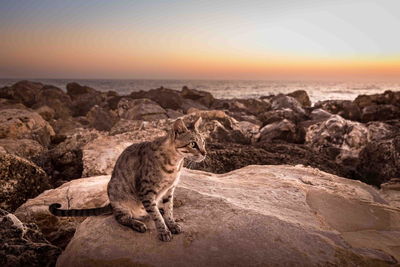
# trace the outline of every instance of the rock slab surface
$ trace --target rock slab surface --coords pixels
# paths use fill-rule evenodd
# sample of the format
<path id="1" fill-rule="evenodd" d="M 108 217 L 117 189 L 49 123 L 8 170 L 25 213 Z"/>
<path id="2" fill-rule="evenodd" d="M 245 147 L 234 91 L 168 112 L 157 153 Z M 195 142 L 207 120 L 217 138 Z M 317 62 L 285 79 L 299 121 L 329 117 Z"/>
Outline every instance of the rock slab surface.
<path id="1" fill-rule="evenodd" d="M 158 242 L 152 222 L 148 222 L 150 230 L 143 234 L 138 233 L 118 224 L 112 216 L 91 217 L 80 224 L 73 238 L 57 262 L 57 266 L 213 266 L 254 266 L 277 265 L 313 266 L 317 265 L 369 266 L 396 264 L 400 259 L 400 212 L 398 208 L 389 205 L 376 189 L 361 182 L 346 179 L 322 172 L 316 169 L 299 166 L 257 166 L 253 165 L 228 173 L 220 175 L 185 169 L 175 196 L 180 204 L 175 210 L 176 217 L 184 227 L 184 233 L 177 236 L 169 243 Z M 98 177 L 99 188 L 104 188 L 110 176 Z M 77 189 L 80 183 L 83 187 L 88 178 L 71 181 Z M 59 191 L 60 198 L 65 198 Z"/>

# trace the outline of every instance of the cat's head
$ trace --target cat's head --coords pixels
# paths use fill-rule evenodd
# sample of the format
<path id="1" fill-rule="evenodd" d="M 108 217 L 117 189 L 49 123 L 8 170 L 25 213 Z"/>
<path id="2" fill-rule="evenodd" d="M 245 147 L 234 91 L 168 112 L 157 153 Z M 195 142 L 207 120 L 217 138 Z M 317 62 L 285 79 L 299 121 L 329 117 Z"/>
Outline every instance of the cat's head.
<path id="1" fill-rule="evenodd" d="M 186 126 L 182 119 L 177 119 L 174 123 L 170 134 L 174 145 L 176 150 L 184 157 L 192 161 L 199 162 L 203 161 L 206 157 L 205 142 L 198 130 L 200 125 L 202 121 L 201 116 L 194 124 L 193 130 L 189 130 Z"/>

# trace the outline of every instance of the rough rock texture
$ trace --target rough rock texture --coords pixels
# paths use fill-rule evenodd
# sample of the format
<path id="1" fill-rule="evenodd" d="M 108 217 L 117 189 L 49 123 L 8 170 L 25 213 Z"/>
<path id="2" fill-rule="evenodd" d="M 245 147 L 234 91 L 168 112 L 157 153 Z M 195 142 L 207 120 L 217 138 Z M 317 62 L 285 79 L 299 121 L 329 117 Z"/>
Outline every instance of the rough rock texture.
<path id="1" fill-rule="evenodd" d="M 26 81 L 21 81 L 16 83 L 10 87 L 4 87 L 0 89 L 0 97 L 15 100 L 24 104 L 25 106 L 30 107 L 36 102 L 36 97 L 40 90 L 43 86 L 43 84 L 35 82 L 28 81 L 24 80 Z"/>
<path id="2" fill-rule="evenodd" d="M 360 153 L 360 162 L 358 166 L 358 170 L 362 174 L 362 180 L 367 183 L 377 185 L 379 186 L 382 183 L 386 182 L 392 178 L 396 178 L 400 177 L 400 134 L 395 137 L 390 139 L 386 139 L 377 141 L 372 141 L 368 143 L 365 147 Z"/>
<path id="3" fill-rule="evenodd" d="M 106 99 L 102 94 L 94 89 L 87 86 L 82 86 L 77 83 L 69 83 L 66 85 L 67 93 L 70 97 L 72 101 L 72 108 L 74 116 L 85 116 L 95 105 L 99 105 Z"/>
<path id="4" fill-rule="evenodd" d="M 303 109 L 301 105 L 295 98 L 281 94 L 280 94 L 276 96 L 274 96 L 271 100 L 271 106 L 273 110 L 278 110 L 287 108 L 302 116 L 305 116 L 306 114 L 305 110 Z"/>
<path id="5" fill-rule="evenodd" d="M 84 145 L 97 138 L 102 134 L 95 130 L 81 129 L 75 129 L 75 133 L 71 135 L 52 149 L 50 150 L 48 154 L 51 163 L 50 166 L 44 166 L 46 172 L 51 174 L 54 183 L 62 182 L 62 181 L 74 179 L 82 177 L 83 165 L 82 157 L 83 155 L 82 149 Z"/>
<path id="6" fill-rule="evenodd" d="M 44 237 L 36 225 L 32 223 L 24 224 L 14 215 L 0 209 L 0 265 L 4 267 L 35 266 L 54 266 L 58 257 L 61 253 L 61 249 L 50 244 Z"/>
<path id="7" fill-rule="evenodd" d="M 396 119 L 400 118 L 400 107 L 393 105 L 389 104 L 387 105 L 373 105 L 365 107 L 362 109 L 361 120 L 362 122 L 377 121 L 382 121 L 387 120 Z"/>
<path id="8" fill-rule="evenodd" d="M 181 95 L 179 91 L 161 87 L 160 88 L 154 89 L 147 91 L 132 92 L 129 96 L 129 97 L 134 99 L 147 98 L 152 100 L 165 109 L 172 109 L 176 110 L 181 109 L 184 102 L 184 100 Z"/>
<path id="9" fill-rule="evenodd" d="M 0 147 L 1 147 L 8 153 L 24 158 L 31 160 L 37 159 L 39 157 L 48 150 L 46 149 L 36 141 L 31 139 L 17 139 L 3 138 L 5 139 L 0 139 Z"/>
<path id="10" fill-rule="evenodd" d="M 302 136 L 298 132 L 295 124 L 289 120 L 283 119 L 284 120 L 274 122 L 263 127 L 260 131 L 260 136 L 258 141 L 263 142 L 267 142 L 282 141 L 294 143 L 300 143 L 304 142 L 304 135 L 302 139 Z"/>
<path id="11" fill-rule="evenodd" d="M 30 139 L 36 140 L 41 144 L 45 146 L 49 145 L 51 140 L 51 136 L 55 134 L 53 129 L 38 113 L 32 112 L 28 110 L 14 109 L 6 109 L 0 111 L 0 138 Z"/>
<path id="12" fill-rule="evenodd" d="M 60 217 L 52 216 L 48 210 L 48 206 L 53 203 L 59 203 L 68 208 L 77 208 L 96 207 L 104 205 L 108 200 L 106 193 L 105 195 L 106 187 L 104 180 L 110 178 L 99 176 L 75 180 L 66 183 L 55 189 L 45 191 L 35 198 L 30 199 L 18 208 L 14 213 L 22 222 L 35 222 L 39 227 L 45 236 L 51 243 L 63 248 L 65 248 L 75 232 L 76 227 L 82 222 L 84 218 L 74 217 Z"/>
<path id="13" fill-rule="evenodd" d="M 188 99 L 194 100 L 194 101 L 198 102 L 207 107 L 210 107 L 213 103 L 215 99 L 214 98 L 212 94 L 208 92 L 193 89 L 189 89 L 189 88 L 185 86 L 182 88 L 181 95 L 182 97 Z"/>
<path id="14" fill-rule="evenodd" d="M 149 99 L 136 99 L 122 98 L 118 104 L 118 114 L 120 118 L 134 120 L 147 120 L 151 121 L 152 120 L 165 119 L 168 117 L 165 110 L 159 105 L 153 101 Z"/>
<path id="15" fill-rule="evenodd" d="M 356 104 L 349 100 L 324 100 L 326 101 L 321 101 L 317 102 L 314 106 L 314 108 L 320 108 L 329 112 L 330 113 L 339 115 L 344 118 L 350 120 L 359 121 L 361 117 L 361 113 L 360 109 Z"/>
<path id="16" fill-rule="evenodd" d="M 0 152 L 0 208 L 10 211 L 14 210 L 28 199 L 38 195 L 40 193 L 49 188 L 49 178 L 43 170 L 28 160 L 13 155 Z"/>
<path id="17" fill-rule="evenodd" d="M 94 105 L 87 114 L 86 116 L 90 126 L 91 127 L 97 130 L 102 131 L 109 131 L 114 125 L 118 120 L 118 117 L 116 113 L 108 109 L 104 108 L 103 108 L 97 105 Z"/>
<path id="18" fill-rule="evenodd" d="M 63 91 L 59 88 L 49 85 L 45 85 L 39 92 L 36 96 L 36 101 L 32 108 L 38 108 L 42 106 L 47 106 L 51 108 L 55 111 L 55 119 L 63 119 L 71 116 L 72 111 L 71 110 L 72 103 L 70 97 Z"/>
<path id="19" fill-rule="evenodd" d="M 354 171 L 339 164 L 331 160 L 323 154 L 317 152 L 305 145 L 288 143 L 277 143 L 263 142 L 254 144 L 253 146 L 227 143 L 207 143 L 207 149 L 208 153 L 205 161 L 198 163 L 189 163 L 186 165 L 192 169 L 201 170 L 214 173 L 225 173 L 250 165 L 280 165 L 285 164 L 296 165 L 300 164 L 313 167 L 343 177 L 349 177 L 354 178 Z"/>
<path id="20" fill-rule="evenodd" d="M 149 231 L 143 234 L 135 232 L 128 228 L 118 224 L 112 216 L 93 217 L 85 220 L 78 228 L 73 238 L 57 262 L 57 266 L 108 266 L 112 265 L 167 266 L 187 266 L 188 262 L 193 266 L 263 266 L 267 265 L 336 266 L 370 266 L 395 264 L 400 258 L 398 248 L 400 244 L 400 211 L 390 206 L 374 188 L 360 182 L 345 179 L 310 168 L 283 166 L 251 166 L 223 175 L 219 175 L 197 171 L 184 170 L 180 183 L 176 191 L 176 197 L 182 202 L 182 206 L 174 208 L 176 216 L 184 228 L 184 233 L 177 236 L 169 243 L 161 243 L 157 239 L 153 224 L 149 222 Z M 94 181 L 86 179 L 81 179 L 70 182 L 78 188 Z M 104 188 L 109 178 L 96 178 L 99 188 Z"/>
<path id="21" fill-rule="evenodd" d="M 347 120 L 344 119 L 338 115 L 334 115 L 327 120 L 310 126 L 307 130 L 305 140 L 306 138 L 306 143 L 316 150 L 325 154 L 340 163 L 344 163 L 346 165 L 352 165 L 357 161 L 359 153 L 366 144 L 368 140 L 368 128 L 360 123 Z"/>
<path id="22" fill-rule="evenodd" d="M 292 97 L 296 99 L 303 107 L 309 107 L 311 106 L 311 102 L 307 93 L 305 90 L 297 90 L 293 92 L 288 94 L 287 95 Z"/>

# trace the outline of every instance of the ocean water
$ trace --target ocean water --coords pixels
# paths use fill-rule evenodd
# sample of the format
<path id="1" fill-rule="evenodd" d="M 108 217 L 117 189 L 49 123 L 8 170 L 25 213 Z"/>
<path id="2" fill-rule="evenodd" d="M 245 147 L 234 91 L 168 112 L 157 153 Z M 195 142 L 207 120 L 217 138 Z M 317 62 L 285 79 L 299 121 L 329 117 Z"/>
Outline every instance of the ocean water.
<path id="1" fill-rule="evenodd" d="M 153 80 L 137 79 L 125 80 L 77 79 L 29 79 L 35 81 L 56 86 L 64 90 L 66 89 L 66 84 L 70 82 L 77 82 L 82 85 L 86 85 L 100 91 L 106 91 L 113 90 L 121 94 L 128 94 L 133 91 L 148 90 L 162 87 L 179 90 L 184 86 L 195 89 L 207 91 L 211 93 L 217 98 L 256 98 L 262 96 L 281 93 L 287 93 L 301 89 L 307 91 L 313 104 L 320 100 L 337 99 L 352 100 L 360 94 L 369 94 L 382 93 L 387 90 L 400 91 L 400 82 L 338 82 L 316 81 L 284 81 L 262 80 Z M 0 79 L 0 87 L 11 85 L 22 79 Z"/>

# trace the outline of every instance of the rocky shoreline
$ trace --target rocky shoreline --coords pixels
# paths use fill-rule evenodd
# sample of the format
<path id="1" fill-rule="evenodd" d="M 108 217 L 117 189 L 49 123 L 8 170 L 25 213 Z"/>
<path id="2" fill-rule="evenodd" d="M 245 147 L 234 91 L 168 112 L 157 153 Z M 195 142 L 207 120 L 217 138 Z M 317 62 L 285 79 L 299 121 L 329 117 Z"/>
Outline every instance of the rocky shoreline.
<path id="1" fill-rule="evenodd" d="M 385 196 L 385 205 L 397 205 L 400 168 L 400 92 L 386 91 L 381 94 L 358 96 L 354 101 L 344 100 L 333 100 L 321 101 L 312 105 L 306 91 L 299 90 L 291 93 L 265 96 L 255 99 L 215 99 L 211 93 L 183 87 L 181 91 L 161 88 L 121 95 L 114 91 L 103 92 L 75 83 L 68 84 L 66 92 L 54 86 L 28 81 L 21 81 L 13 85 L 0 88 L 0 206 L 4 214 L 15 213 L 25 223 L 37 223 L 49 243 L 49 256 L 56 257 L 54 246 L 65 248 L 81 221 L 58 222 L 58 220 L 31 210 L 29 216 L 22 211 L 28 200 L 36 197 L 45 190 L 52 189 L 79 178 L 110 174 L 116 159 L 125 147 L 135 143 L 153 139 L 163 135 L 173 120 L 181 116 L 189 126 L 200 115 L 203 119 L 202 132 L 206 135 L 208 155 L 207 161 L 198 164 L 186 163 L 186 168 L 219 174 L 223 174 L 251 165 L 299 165 L 312 167 L 333 175 L 360 181 L 382 189 L 378 191 Z M 36 257 L 34 253 L 27 253 L 26 257 Z M 55 227 L 48 229 L 50 224 L 61 228 L 56 231 Z"/>

